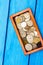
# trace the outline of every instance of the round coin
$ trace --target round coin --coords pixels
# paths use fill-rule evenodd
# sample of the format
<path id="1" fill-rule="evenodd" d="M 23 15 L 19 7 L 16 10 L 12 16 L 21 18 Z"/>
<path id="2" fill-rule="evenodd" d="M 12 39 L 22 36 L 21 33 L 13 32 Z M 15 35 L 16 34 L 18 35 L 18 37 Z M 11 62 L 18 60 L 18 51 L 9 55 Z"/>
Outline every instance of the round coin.
<path id="1" fill-rule="evenodd" d="M 33 36 L 31 35 L 27 35 L 27 37 L 26 38 L 29 43 L 33 43 Z"/>
<path id="2" fill-rule="evenodd" d="M 20 34 L 22 38 L 26 37 L 26 32 L 24 32 L 21 28 L 20 33 Z"/>
<path id="3" fill-rule="evenodd" d="M 15 20 L 17 24 L 21 22 L 22 20 L 23 19 L 19 16 L 15 17 Z"/>
<path id="4" fill-rule="evenodd" d="M 30 15 L 27 11 L 25 14 L 24 12 L 24 16 L 25 18 L 29 18 L 30 20 Z"/>
<path id="5" fill-rule="evenodd" d="M 25 47 L 26 50 L 28 51 L 32 50 L 32 45 L 30 44 L 26 44 Z"/>
<path id="6" fill-rule="evenodd" d="M 34 36 L 35 35 L 34 32 L 31 32 L 30 35 Z"/>
<path id="7" fill-rule="evenodd" d="M 33 43 L 37 44 L 40 40 L 40 38 L 38 37 L 34 37 L 33 42 Z"/>
<path id="8" fill-rule="evenodd" d="M 22 22 L 21 25 L 22 28 L 26 27 L 26 22 Z"/>
<path id="9" fill-rule="evenodd" d="M 17 25 L 18 29 L 22 29 L 21 24 L 22 23 L 18 23 Z"/>
<path id="10" fill-rule="evenodd" d="M 35 36 L 37 36 L 37 31 L 34 31 Z"/>
<path id="11" fill-rule="evenodd" d="M 26 22 L 28 26 L 32 26 L 33 24 L 32 20 L 30 20 Z"/>
<path id="12" fill-rule="evenodd" d="M 33 43 L 32 45 L 32 49 L 38 48 L 37 47 L 37 45 Z"/>

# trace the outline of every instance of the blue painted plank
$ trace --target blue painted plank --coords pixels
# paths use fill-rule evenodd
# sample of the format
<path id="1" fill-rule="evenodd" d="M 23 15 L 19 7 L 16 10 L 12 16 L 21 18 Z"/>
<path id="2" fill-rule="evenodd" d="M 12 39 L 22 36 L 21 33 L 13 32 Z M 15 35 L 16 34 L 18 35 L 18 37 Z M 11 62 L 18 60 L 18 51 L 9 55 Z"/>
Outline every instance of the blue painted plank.
<path id="1" fill-rule="evenodd" d="M 4 0 L 0 0 L 0 65 L 2 65 L 3 57 L 3 53 L 5 40 L 6 29 L 6 25 L 7 21 L 8 12 L 9 0 L 5 1 L 7 0 L 2 1 Z"/>
<path id="2" fill-rule="evenodd" d="M 43 0 L 39 1 L 41 0 L 37 0 L 37 5 L 35 18 L 38 26 L 42 35 L 43 38 Z M 43 65 L 43 50 L 42 50 L 40 51 L 39 51 L 30 55 L 30 61 L 29 65 Z"/>
<path id="3" fill-rule="evenodd" d="M 25 56 L 20 44 L 20 43 L 17 36 L 15 31 L 9 18 L 9 22 L 8 20 L 9 24 L 8 22 L 8 32 L 6 46 L 6 50 L 5 54 L 4 65 L 24 65 L 22 64 L 27 65 L 28 65 L 29 58 L 28 54 L 27 56 Z M 15 13 L 25 9 L 29 7 L 31 8 L 33 13 L 34 13 L 35 9 L 35 1 L 37 0 L 32 0 L 34 1 L 30 0 L 32 1 L 24 0 L 20 1 L 22 0 L 11 0 L 10 7 L 10 15 L 14 14 Z"/>

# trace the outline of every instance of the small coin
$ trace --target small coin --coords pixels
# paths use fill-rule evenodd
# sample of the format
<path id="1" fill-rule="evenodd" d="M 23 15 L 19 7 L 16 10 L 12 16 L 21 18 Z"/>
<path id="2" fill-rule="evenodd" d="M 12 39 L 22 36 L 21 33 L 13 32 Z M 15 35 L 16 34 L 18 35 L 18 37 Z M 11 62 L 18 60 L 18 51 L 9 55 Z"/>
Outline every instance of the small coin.
<path id="1" fill-rule="evenodd" d="M 27 37 L 26 38 L 29 43 L 33 43 L 33 36 L 31 35 L 27 35 Z"/>
<path id="2" fill-rule="evenodd" d="M 36 45 L 40 40 L 40 38 L 38 37 L 34 37 L 33 41 Z"/>
<path id="3" fill-rule="evenodd" d="M 25 17 L 22 15 L 24 14 L 20 15 L 22 17 L 22 21 L 25 21 Z"/>
<path id="4" fill-rule="evenodd" d="M 35 36 L 39 35 L 37 33 L 37 31 L 34 31 Z"/>
<path id="5" fill-rule="evenodd" d="M 28 51 L 32 50 L 32 45 L 30 44 L 26 44 L 25 47 L 26 50 Z"/>
<path id="6" fill-rule="evenodd" d="M 22 22 L 21 25 L 22 28 L 26 27 L 26 22 Z"/>
<path id="7" fill-rule="evenodd" d="M 22 17 L 18 16 L 14 18 L 16 19 L 15 20 L 17 24 L 21 22 L 22 22 Z"/>
<path id="8" fill-rule="evenodd" d="M 35 27 L 32 26 L 30 29 L 30 31 L 35 31 Z"/>
<path id="9" fill-rule="evenodd" d="M 20 31 L 20 34 L 22 38 L 26 37 L 26 32 L 22 31 L 24 30 L 22 28 Z"/>
<path id="10" fill-rule="evenodd" d="M 37 47 L 37 45 L 33 43 L 32 45 L 32 49 L 38 48 Z"/>
<path id="11" fill-rule="evenodd" d="M 26 38 L 23 38 L 23 43 L 24 45 L 28 43 Z"/>
<path id="12" fill-rule="evenodd" d="M 27 31 L 31 28 L 29 26 L 25 26 L 27 27 L 23 28 L 24 31 Z"/>
<path id="13" fill-rule="evenodd" d="M 27 18 L 26 17 L 25 21 L 29 21 L 31 19 Z"/>
<path id="14" fill-rule="evenodd" d="M 33 26 L 33 24 L 32 20 L 30 20 L 26 22 L 28 26 Z"/>
<path id="15" fill-rule="evenodd" d="M 29 18 L 30 20 L 30 15 L 27 11 L 25 14 L 24 12 L 24 16 L 25 18 Z"/>
<path id="16" fill-rule="evenodd" d="M 22 23 L 18 23 L 17 26 L 18 29 L 22 29 L 21 24 Z"/>
<path id="17" fill-rule="evenodd" d="M 30 35 L 34 36 L 35 35 L 34 32 L 31 32 Z"/>

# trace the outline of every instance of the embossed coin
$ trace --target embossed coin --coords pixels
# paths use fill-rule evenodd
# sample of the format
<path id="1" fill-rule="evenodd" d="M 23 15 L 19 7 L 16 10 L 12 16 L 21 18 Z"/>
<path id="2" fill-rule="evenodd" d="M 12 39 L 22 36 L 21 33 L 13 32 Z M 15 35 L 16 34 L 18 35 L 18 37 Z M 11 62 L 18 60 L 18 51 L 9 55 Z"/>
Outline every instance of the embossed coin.
<path id="1" fill-rule="evenodd" d="M 25 47 L 26 50 L 28 51 L 32 50 L 32 45 L 30 44 L 26 44 Z"/>
<path id="2" fill-rule="evenodd" d="M 34 37 L 33 41 L 36 45 L 40 40 L 40 38 L 38 37 Z"/>
<path id="3" fill-rule="evenodd" d="M 28 26 L 32 26 L 33 24 L 32 20 L 30 20 L 26 22 Z"/>
<path id="4" fill-rule="evenodd" d="M 22 18 L 20 16 L 16 16 L 18 17 L 15 17 L 15 20 L 17 24 L 21 22 L 22 22 Z"/>
<path id="5" fill-rule="evenodd" d="M 33 41 L 33 36 L 31 35 L 27 35 L 27 37 L 26 38 L 29 43 L 32 43 Z"/>
<path id="6" fill-rule="evenodd" d="M 21 25 L 22 28 L 26 27 L 26 22 L 22 22 Z"/>

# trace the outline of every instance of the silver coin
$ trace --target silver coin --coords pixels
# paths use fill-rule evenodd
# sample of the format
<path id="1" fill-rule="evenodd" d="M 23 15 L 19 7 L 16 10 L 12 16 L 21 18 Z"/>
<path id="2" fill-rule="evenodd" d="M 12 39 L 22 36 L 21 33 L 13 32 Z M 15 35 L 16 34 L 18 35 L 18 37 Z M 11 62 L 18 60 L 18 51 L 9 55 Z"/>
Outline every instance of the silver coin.
<path id="1" fill-rule="evenodd" d="M 30 35 L 35 36 L 34 32 L 31 32 Z"/>
<path id="2" fill-rule="evenodd" d="M 26 32 L 22 31 L 24 30 L 23 29 L 19 30 L 20 32 L 20 34 L 22 38 L 26 37 Z"/>
<path id="3" fill-rule="evenodd" d="M 18 29 L 22 29 L 21 24 L 22 23 L 18 23 L 17 26 Z"/>
<path id="4" fill-rule="evenodd" d="M 21 25 L 22 28 L 26 27 L 26 22 L 22 22 Z"/>
<path id="5" fill-rule="evenodd" d="M 32 26 L 33 24 L 32 20 L 30 20 L 26 22 L 28 26 Z"/>
<path id="6" fill-rule="evenodd" d="M 32 49 L 38 48 L 37 47 L 37 45 L 33 43 L 32 45 Z"/>
<path id="7" fill-rule="evenodd" d="M 25 47 L 26 50 L 28 51 L 32 50 L 32 45 L 30 44 L 26 44 Z"/>
<path id="8" fill-rule="evenodd" d="M 26 38 L 29 43 L 33 43 L 33 36 L 31 35 L 27 35 L 27 37 Z"/>
<path id="9" fill-rule="evenodd" d="M 25 14 L 24 12 L 24 16 L 25 18 L 29 18 L 30 20 L 30 15 L 27 11 Z"/>

